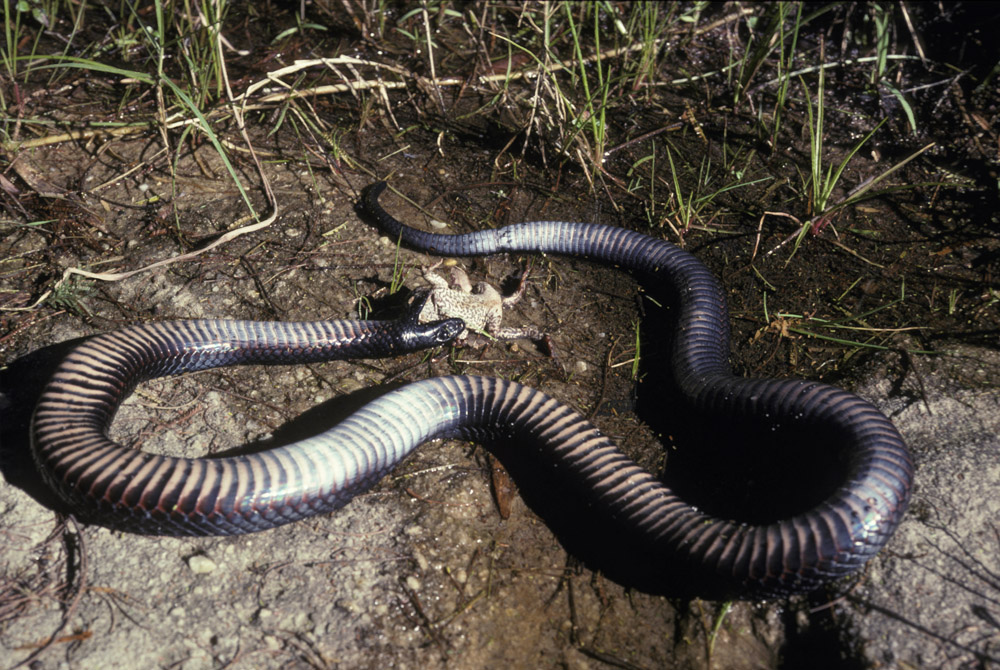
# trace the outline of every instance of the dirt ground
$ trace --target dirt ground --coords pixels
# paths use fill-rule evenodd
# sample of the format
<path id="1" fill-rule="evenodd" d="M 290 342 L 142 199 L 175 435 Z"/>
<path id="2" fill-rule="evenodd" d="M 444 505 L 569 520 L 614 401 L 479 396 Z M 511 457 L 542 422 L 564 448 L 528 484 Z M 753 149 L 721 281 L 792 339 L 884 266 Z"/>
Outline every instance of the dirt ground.
<path id="1" fill-rule="evenodd" d="M 620 184 L 645 149 L 627 146 L 607 162 L 608 178 L 596 190 L 579 167 L 506 150 L 503 119 L 425 116 L 400 97 L 394 99 L 395 123 L 364 121 L 355 104 L 333 96 L 315 103 L 332 124 L 346 129 L 337 146 L 351 161 L 311 156 L 288 126 L 269 134 L 267 115 L 253 116 L 248 133 L 276 202 L 276 221 L 188 259 L 110 282 L 75 276 L 38 303 L 69 267 L 104 273 L 138 269 L 206 246 L 245 222 L 247 210 L 211 144 L 180 143 L 172 156 L 154 132 L 40 145 L 6 154 L 4 176 L 22 192 L 6 199 L 0 236 L 0 666 L 43 668 L 589 668 L 1000 667 L 998 404 L 1000 324 L 997 91 L 956 82 L 917 108 L 920 136 L 908 135 L 903 112 L 890 110 L 892 132 L 851 162 L 849 184 L 857 185 L 931 140 L 938 145 L 900 172 L 906 188 L 842 211 L 811 230 L 792 257 L 793 220 L 767 212 L 791 212 L 796 168 L 808 163 L 808 142 L 792 133 L 781 149 L 747 158 L 748 174 L 775 178 L 723 194 L 694 226 L 648 226 L 648 210 Z M 854 390 L 886 412 L 908 440 L 919 467 L 911 513 L 897 536 L 856 580 L 778 602 L 680 600 L 631 590 L 580 564 L 517 495 L 509 519 L 498 514 L 484 449 L 453 441 L 427 443 L 374 489 L 335 513 L 246 537 L 176 538 L 133 535 L 67 519 L 33 470 L 28 435 L 31 410 L 57 361 L 81 338 L 141 321 L 206 318 L 307 320 L 391 314 L 437 258 L 402 249 L 353 212 L 360 188 L 387 177 L 386 209 L 413 225 L 456 233 L 531 219 L 593 221 L 636 228 L 682 245 L 703 259 L 722 281 L 731 310 L 733 367 L 743 375 L 820 379 Z M 669 411 L 657 411 L 632 363 L 657 347 L 656 335 L 640 328 L 650 307 L 640 287 L 623 272 L 573 259 L 527 255 L 458 260 L 470 276 L 510 290 L 529 267 L 527 296 L 504 319 L 509 325 L 531 325 L 551 335 L 555 358 L 528 342 L 494 343 L 389 359 L 279 367 L 229 368 L 145 383 L 124 403 L 115 420 L 111 437 L 134 448 L 187 457 L 263 449 L 322 431 L 389 386 L 450 372 L 498 375 L 540 388 L 586 413 L 631 456 L 656 473 L 665 467 Z M 669 91 L 615 126 L 623 141 L 680 118 L 693 103 L 700 122 L 683 126 L 671 141 L 695 167 L 702 155 L 724 160 L 723 146 L 755 147 L 752 115 L 685 90 Z M 80 80 L 59 95 L 34 92 L 33 114 L 81 120 L 99 112 L 91 84 Z M 272 213 L 260 177 L 245 149 L 230 153 L 257 212 Z M 848 119 L 834 130 L 829 144 L 845 152 L 862 124 Z M 670 55 L 665 70 L 703 58 L 722 27 L 698 50 Z M 851 347 L 822 324 L 837 320 L 859 330 Z M 942 76 L 931 67 L 907 74 L 913 88 Z M 475 110 L 484 100 L 470 92 L 454 109 Z M 844 106 L 863 97 L 842 80 Z M 223 134 L 236 147 L 242 138 L 231 124 Z"/>

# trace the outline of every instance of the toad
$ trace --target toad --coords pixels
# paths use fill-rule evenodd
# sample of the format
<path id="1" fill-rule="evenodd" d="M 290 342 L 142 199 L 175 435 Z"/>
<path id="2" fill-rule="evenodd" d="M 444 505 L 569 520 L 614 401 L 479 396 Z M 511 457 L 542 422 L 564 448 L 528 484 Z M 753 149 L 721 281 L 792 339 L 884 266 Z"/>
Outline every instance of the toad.
<path id="1" fill-rule="evenodd" d="M 451 268 L 451 283 L 433 271 L 443 263 L 440 261 L 423 272 L 423 276 L 431 285 L 429 296 L 417 319 L 422 323 L 449 318 L 461 318 L 467 327 L 456 339 L 456 343 L 463 344 L 469 336 L 469 331 L 474 331 L 495 339 L 508 340 L 526 338 L 542 344 L 551 354 L 551 347 L 548 335 L 531 326 L 518 328 L 501 326 L 503 311 L 513 306 L 522 298 L 526 288 L 527 270 L 522 274 L 517 290 L 509 296 L 504 296 L 493 286 L 485 282 L 479 282 L 473 287 L 467 274 L 457 266 Z"/>

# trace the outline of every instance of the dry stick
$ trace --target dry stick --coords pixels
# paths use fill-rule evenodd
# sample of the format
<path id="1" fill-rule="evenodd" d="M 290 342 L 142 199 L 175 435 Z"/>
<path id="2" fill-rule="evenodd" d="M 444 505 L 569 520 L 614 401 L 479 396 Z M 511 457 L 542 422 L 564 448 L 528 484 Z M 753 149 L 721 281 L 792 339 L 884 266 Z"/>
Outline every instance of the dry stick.
<path id="1" fill-rule="evenodd" d="M 362 80 L 298 90 L 281 80 L 283 76 L 320 65 L 333 70 L 335 65 L 356 65 L 367 66 L 397 74 L 401 77 L 415 79 L 432 87 L 459 86 L 467 83 L 467 79 L 459 77 L 429 78 L 421 77 L 402 67 L 375 61 L 347 56 L 302 60 L 296 60 L 293 64 L 268 73 L 265 79 L 251 85 L 237 100 L 245 105 L 252 95 L 269 84 L 283 87 L 286 91 L 270 93 L 258 99 L 257 103 L 267 103 L 300 97 L 324 95 L 370 89 L 405 88 L 406 82 L 385 82 L 380 79 L 373 80 Z M 535 68 L 516 72 L 476 76 L 477 83 L 484 84 L 515 80 L 538 75 L 543 68 Z M 624 47 L 612 49 L 587 57 L 582 62 L 589 63 L 641 50 L 647 46 L 643 44 L 633 44 Z M 545 66 L 546 71 L 554 72 L 578 66 L 579 60 L 568 60 Z M 657 40 L 654 45 L 659 46 L 663 40 Z"/>
<path id="2" fill-rule="evenodd" d="M 758 85 L 748 92 L 752 94 L 765 87 L 777 84 L 784 80 L 821 70 L 825 70 L 837 68 L 845 68 L 852 65 L 875 62 L 879 59 L 878 55 L 849 59 L 807 67 L 794 71 Z M 917 56 L 905 54 L 887 54 L 886 60 L 920 60 Z M 705 74 L 683 80 L 674 80 L 668 83 L 679 83 L 705 77 L 714 73 Z M 735 66 L 730 65 L 719 70 L 720 73 Z"/>
<path id="3" fill-rule="evenodd" d="M 866 258 L 846 245 L 836 240 L 830 239 L 822 236 L 818 236 L 817 239 L 835 246 L 860 260 L 865 263 L 880 269 L 885 269 L 885 266 L 874 261 Z"/>
<path id="4" fill-rule="evenodd" d="M 92 194 L 103 190 L 120 181 L 132 173 L 142 169 L 147 165 L 152 164 L 167 153 L 167 148 L 163 147 L 143 162 L 139 162 L 124 172 L 115 176 L 103 183 L 91 188 L 88 192 Z"/>
<path id="5" fill-rule="evenodd" d="M 708 32 L 728 23 L 735 22 L 744 16 L 754 13 L 754 8 L 748 6 L 740 9 L 728 15 L 722 17 L 710 23 L 700 27 L 694 30 L 694 35 L 698 36 Z"/>
<path id="6" fill-rule="evenodd" d="M 144 122 L 139 124 L 132 124 L 115 128 L 103 128 L 71 131 L 54 135 L 48 135 L 27 140 L 21 141 L 12 140 L 3 142 L 2 146 L 5 151 L 12 152 L 18 149 L 31 148 L 70 141 L 79 140 L 88 140 L 101 137 L 133 134 L 149 130 L 150 124 Z"/>
<path id="7" fill-rule="evenodd" d="M 27 140 L 19 141 L 12 140 L 0 142 L 0 148 L 9 154 L 17 150 L 67 142 L 81 140 L 85 141 L 98 138 L 122 136 L 146 132 L 155 124 L 151 122 L 139 122 L 112 128 L 97 128 L 69 131 L 53 135 L 48 135 Z M 171 116 L 164 122 L 163 127 L 168 130 L 199 123 L 197 119 L 180 118 L 179 113 Z M 219 111 L 215 110 L 206 114 L 206 118 L 213 118 L 219 115 Z M 258 109 L 259 107 L 249 107 L 243 106 L 247 109 Z"/>
<path id="8" fill-rule="evenodd" d="M 342 84 L 323 86 L 312 89 L 295 90 L 292 86 L 281 80 L 282 76 L 319 65 L 332 69 L 336 65 L 366 65 L 396 73 L 404 77 L 410 74 L 406 69 L 373 61 L 346 56 L 295 61 L 292 65 L 267 73 L 266 78 L 249 86 L 241 95 L 233 100 L 242 104 L 245 108 L 250 97 L 259 90 L 269 85 L 278 85 L 287 91 L 268 94 L 259 99 L 259 103 L 280 101 L 292 98 L 369 89 L 382 87 L 391 88 L 402 88 L 406 84 L 402 82 L 387 82 L 362 80 L 355 83 L 347 82 Z"/>
<path id="9" fill-rule="evenodd" d="M 758 223 L 756 239 L 750 261 L 751 265 L 757 254 L 761 240 L 763 222 L 768 215 L 773 216 L 789 218 L 795 222 L 801 230 L 802 224 L 800 220 L 789 213 L 773 211 L 765 211 L 761 216 Z M 766 255 L 770 255 L 779 249 L 783 245 L 795 237 L 796 233 L 792 237 L 788 238 Z"/>
<path id="10" fill-rule="evenodd" d="M 925 52 L 917 32 L 915 29 L 908 10 L 906 2 L 901 2 L 900 6 L 904 19 L 909 31 L 922 63 L 926 66 L 927 62 Z"/>
<path id="11" fill-rule="evenodd" d="M 651 131 L 642 134 L 636 137 L 621 143 L 605 151 L 604 158 L 606 159 L 615 153 L 634 144 L 642 142 L 655 136 L 667 131 L 676 130 L 680 129 L 684 127 L 684 121 L 678 121 L 660 127 Z"/>

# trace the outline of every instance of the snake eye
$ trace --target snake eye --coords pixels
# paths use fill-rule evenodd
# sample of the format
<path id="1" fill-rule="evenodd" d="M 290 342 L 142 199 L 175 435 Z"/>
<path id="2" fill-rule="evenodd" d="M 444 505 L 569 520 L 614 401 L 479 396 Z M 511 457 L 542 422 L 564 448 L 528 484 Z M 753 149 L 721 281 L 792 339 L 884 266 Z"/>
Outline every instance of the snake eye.
<path id="1" fill-rule="evenodd" d="M 453 318 L 445 321 L 441 322 L 438 332 L 437 340 L 439 344 L 444 344 L 449 342 L 459 335 L 464 330 L 465 326 L 463 319 Z"/>

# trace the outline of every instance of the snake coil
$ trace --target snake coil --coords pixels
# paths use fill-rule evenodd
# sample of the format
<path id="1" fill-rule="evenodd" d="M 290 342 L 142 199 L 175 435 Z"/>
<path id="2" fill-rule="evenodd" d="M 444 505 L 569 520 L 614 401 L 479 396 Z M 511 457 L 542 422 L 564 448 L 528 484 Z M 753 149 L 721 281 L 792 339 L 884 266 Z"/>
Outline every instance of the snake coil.
<path id="1" fill-rule="evenodd" d="M 521 251 L 577 256 L 618 266 L 669 292 L 678 312 L 668 351 L 670 383 L 689 409 L 720 420 L 751 421 L 761 417 L 836 438 L 844 461 L 843 480 L 818 504 L 786 518 L 764 523 L 741 523 L 705 514 L 632 461 L 583 416 L 541 392 L 503 379 L 463 376 L 426 379 L 386 393 L 325 433 L 269 452 L 222 459 L 176 459 L 129 450 L 108 440 L 107 431 L 117 406 L 139 380 L 190 370 L 252 362 L 294 363 L 329 358 L 391 355 L 449 341 L 457 334 L 455 320 L 421 326 L 412 318 L 399 322 L 328 322 L 309 324 L 197 321 L 149 324 L 88 339 L 67 357 L 41 395 L 31 429 L 35 458 L 46 480 L 74 507 L 107 524 L 146 532 L 176 534 L 231 534 L 265 529 L 338 507 L 382 477 L 419 444 L 435 438 L 462 437 L 492 444 L 536 444 L 541 460 L 559 472 L 586 511 L 612 523 L 640 549 L 644 560 L 680 567 L 727 594 L 768 595 L 811 590 L 821 584 L 857 571 L 888 541 L 906 510 L 914 471 L 906 446 L 890 420 L 858 396 L 824 384 L 797 380 L 754 380 L 733 376 L 728 364 L 728 315 L 722 291 L 708 269 L 692 255 L 664 241 L 633 231 L 604 225 L 564 222 L 529 222 L 459 235 L 439 235 L 416 230 L 394 219 L 377 203 L 385 182 L 366 187 L 358 204 L 358 213 L 410 247 L 437 254 L 462 256 Z M 678 575 L 666 569 L 661 576 L 666 591 Z"/>

